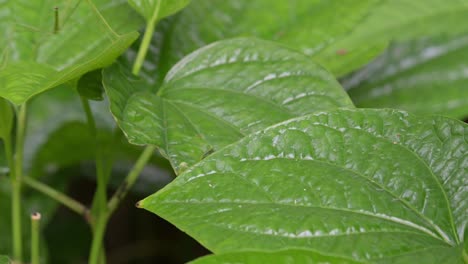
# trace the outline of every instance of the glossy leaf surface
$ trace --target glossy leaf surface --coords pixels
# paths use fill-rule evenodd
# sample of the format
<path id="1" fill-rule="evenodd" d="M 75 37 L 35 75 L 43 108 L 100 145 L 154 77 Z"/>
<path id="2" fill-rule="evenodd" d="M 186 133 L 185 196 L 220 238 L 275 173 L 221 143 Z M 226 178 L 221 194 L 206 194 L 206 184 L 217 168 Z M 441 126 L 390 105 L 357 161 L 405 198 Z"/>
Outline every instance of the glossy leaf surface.
<path id="1" fill-rule="evenodd" d="M 322 255 L 312 251 L 300 250 L 282 250 L 284 251 L 270 252 L 238 252 L 207 256 L 188 263 L 191 264 L 254 264 L 265 263 L 288 264 L 300 263 L 303 264 L 356 264 L 365 263 L 344 258 Z"/>
<path id="2" fill-rule="evenodd" d="M 468 125 L 456 120 L 440 117 L 419 117 L 395 110 L 374 110 L 350 109 L 318 113 L 289 120 L 253 134 L 217 152 L 186 171 L 164 189 L 140 202 L 139 206 L 159 215 L 190 235 L 216 254 L 241 250 L 279 250 L 293 247 L 314 250 L 323 254 L 353 258 L 357 260 L 384 263 L 418 263 L 422 260 L 435 260 L 421 263 L 463 263 L 462 252 L 468 218 L 467 159 L 468 145 L 465 138 L 468 132 Z"/>
<path id="3" fill-rule="evenodd" d="M 168 27 L 162 26 L 154 38 L 159 46 L 160 60 L 152 67 L 165 72 L 184 56 L 200 47 L 221 39 L 243 36 L 253 36 L 282 43 L 309 55 L 336 75 L 341 76 L 360 67 L 382 52 L 389 40 L 412 38 L 429 34 L 447 33 L 456 34 L 468 29 L 468 24 L 464 23 L 468 5 L 466 0 L 441 1 L 437 0 L 421 1 L 392 0 L 380 1 L 369 0 L 355 1 L 332 0 L 328 1 L 308 0 L 286 1 L 256 0 L 198 0 L 193 2 L 173 18 Z"/>
<path id="4" fill-rule="evenodd" d="M 154 18 L 161 19 L 175 13 L 189 4 L 191 0 L 128 0 L 129 4 L 137 11 L 148 21 L 152 20 Z"/>
<path id="5" fill-rule="evenodd" d="M 0 7 L 3 11 L 0 20 L 0 35 L 4 37 L 0 38 L 0 97 L 4 97 L 16 104 L 21 104 L 36 94 L 55 87 L 65 82 L 79 77 L 86 72 L 106 66 L 121 54 L 137 37 L 138 33 L 134 31 L 142 24 L 139 17 L 128 5 L 125 0 L 71 1 L 39 0 L 35 1 L 23 0 L 16 1 L 0 1 Z M 54 27 L 57 22 L 58 28 Z"/>
<path id="6" fill-rule="evenodd" d="M 111 102 L 111 110 L 131 143 L 157 145 L 171 161 L 176 171 L 193 164 L 220 148 L 237 140 L 250 133 L 290 118 L 321 110 L 332 109 L 340 107 L 353 107 L 347 95 L 332 75 L 306 58 L 303 54 L 292 51 L 273 43 L 254 39 L 235 39 L 218 42 L 196 51 L 178 63 L 166 76 L 164 84 L 157 94 L 151 91 L 156 87 L 145 85 L 144 81 L 132 80 L 129 74 L 123 74 L 124 68 L 116 65 L 104 71 L 104 85 Z"/>
<path id="7" fill-rule="evenodd" d="M 356 105 L 362 107 L 387 107 L 398 108 L 421 114 L 440 114 L 462 119 L 468 117 L 468 67 L 466 63 L 468 59 L 468 34 L 460 37 L 452 38 L 446 36 L 432 39 L 426 39 L 393 45 L 386 53 L 347 80 L 344 85 L 349 89 L 349 93 Z"/>

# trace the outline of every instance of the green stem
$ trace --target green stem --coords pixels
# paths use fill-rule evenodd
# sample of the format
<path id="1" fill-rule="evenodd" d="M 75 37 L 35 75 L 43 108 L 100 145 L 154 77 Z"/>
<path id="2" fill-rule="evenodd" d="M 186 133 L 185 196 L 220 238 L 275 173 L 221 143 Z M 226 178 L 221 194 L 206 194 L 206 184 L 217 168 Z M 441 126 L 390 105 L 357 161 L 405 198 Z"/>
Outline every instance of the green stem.
<path id="1" fill-rule="evenodd" d="M 38 264 L 40 263 L 39 242 L 39 236 L 40 230 L 39 225 L 41 217 L 40 213 L 35 212 L 31 216 L 31 264 Z"/>
<path id="2" fill-rule="evenodd" d="M 141 43 L 139 49 L 136 60 L 133 66 L 132 72 L 134 75 L 138 75 L 145 59 L 156 25 L 160 8 L 161 0 L 157 0 L 156 7 L 154 12 L 152 16 L 148 22 L 146 26 L 145 32 Z"/>
<path id="3" fill-rule="evenodd" d="M 26 104 L 22 104 L 17 111 L 17 124 L 16 139 L 14 161 L 13 167 L 11 176 L 12 190 L 12 214 L 13 236 L 13 256 L 16 261 L 22 262 L 23 253 L 22 240 L 21 211 L 21 199 L 23 164 L 23 158 L 24 142 L 26 119 Z M 6 155 L 11 155 L 11 148 L 10 153 Z"/>
<path id="4" fill-rule="evenodd" d="M 93 201 L 92 216 L 95 222 L 92 223 L 93 232 L 93 236 L 89 259 L 88 263 L 95 264 L 100 263 L 104 263 L 105 253 L 103 250 L 102 244 L 108 219 L 107 206 L 107 177 L 110 171 L 106 170 L 105 162 L 105 157 L 102 148 L 99 143 L 98 134 L 95 121 L 89 102 L 85 97 L 81 97 L 81 101 L 86 115 L 91 136 L 94 138 L 96 150 L 96 165 L 97 187 Z"/>
<path id="5" fill-rule="evenodd" d="M 91 264 L 96 264 L 100 263 L 100 258 L 104 257 L 105 256 L 101 254 L 105 254 L 102 246 L 107 223 L 108 222 L 108 218 L 106 213 L 103 213 L 97 217 L 96 225 L 94 227 L 93 238 L 88 263 Z"/>
<path id="6" fill-rule="evenodd" d="M 108 204 L 108 211 L 110 215 L 116 209 L 118 205 L 126 195 L 128 191 L 133 185 L 148 161 L 150 159 L 156 148 L 157 147 L 151 146 L 147 146 L 144 150 L 140 155 L 135 165 L 126 177 L 115 193 L 112 197 Z"/>
<path id="7" fill-rule="evenodd" d="M 88 222 L 92 222 L 89 213 L 89 209 L 85 206 L 79 202 L 70 197 L 43 183 L 27 176 L 24 176 L 22 180 L 25 184 L 34 189 L 46 195 L 60 203 L 78 214 L 83 216 Z"/>
<path id="8" fill-rule="evenodd" d="M 86 98 L 82 97 L 80 97 L 83 108 L 85 112 L 88 123 L 88 128 L 89 126 L 91 137 L 92 135 L 95 139 L 97 135 L 97 130 L 95 121 L 94 116 L 91 109 L 89 102 Z"/>

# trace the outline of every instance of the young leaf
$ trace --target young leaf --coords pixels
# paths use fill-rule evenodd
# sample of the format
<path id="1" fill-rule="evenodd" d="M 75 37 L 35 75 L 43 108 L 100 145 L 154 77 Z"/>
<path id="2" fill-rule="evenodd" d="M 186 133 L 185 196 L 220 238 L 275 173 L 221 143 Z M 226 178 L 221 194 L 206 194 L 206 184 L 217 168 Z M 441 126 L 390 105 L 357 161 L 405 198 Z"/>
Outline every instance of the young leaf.
<path id="1" fill-rule="evenodd" d="M 245 250 L 279 250 L 293 247 L 312 250 L 328 255 L 347 257 L 361 261 L 395 263 L 463 263 L 462 254 L 468 217 L 467 166 L 466 162 L 468 125 L 456 120 L 440 117 L 418 117 L 397 110 L 345 109 L 309 115 L 286 121 L 251 135 L 217 152 L 186 171 L 161 191 L 141 201 L 139 206 L 157 214 L 186 232 L 215 253 Z"/>
<path id="2" fill-rule="evenodd" d="M 0 52 L 2 56 L 0 76 L 0 96 L 5 98 L 16 104 L 21 104 L 40 92 L 53 88 L 65 82 L 79 77 L 86 72 L 106 66 L 116 58 L 136 39 L 138 34 L 135 30 L 142 24 L 138 16 L 123 0 L 73 1 L 66 1 L 38 0 L 34 1 L 24 0 L 8 1 L 1 7 L 6 11 L 0 20 Z M 58 20 L 54 14 L 54 8 L 57 8 Z M 58 30 L 54 25 L 59 24 Z"/>
<path id="3" fill-rule="evenodd" d="M 177 64 L 167 75 L 164 84 L 157 94 L 152 92 L 155 88 L 133 78 L 120 65 L 115 65 L 103 71 L 103 82 L 111 103 L 111 110 L 131 143 L 157 145 L 171 161 L 176 171 L 197 162 L 214 151 L 241 138 L 245 135 L 287 119 L 313 112 L 341 107 L 353 107 L 347 95 L 332 75 L 299 53 L 290 50 L 273 43 L 254 39 L 234 39 L 214 43 L 191 54 Z"/>
<path id="4" fill-rule="evenodd" d="M 328 256 L 320 254 L 316 252 L 304 250 L 282 250 L 284 251 L 270 252 L 258 252 L 254 251 L 238 252 L 206 256 L 191 262 L 188 264 L 253 264 L 266 263 L 287 264 L 296 263 L 319 264 L 327 264 L 331 263 L 336 264 L 360 264 L 366 262 L 362 262 L 348 259 L 334 256 Z"/>
<path id="5" fill-rule="evenodd" d="M 446 36 L 430 39 L 423 39 L 394 45 L 375 61 L 345 81 L 345 86 L 349 87 L 349 93 L 355 103 L 361 107 L 388 107 L 399 108 L 416 113 L 427 114 L 440 114 L 462 119 L 468 117 L 468 68 L 465 63 L 468 59 L 468 34 L 454 39 Z"/>
<path id="6" fill-rule="evenodd" d="M 171 15 L 188 5 L 191 0 L 128 0 L 129 4 L 138 12 L 144 17 L 146 21 L 151 21 L 155 15 L 158 20 Z"/>
<path id="7" fill-rule="evenodd" d="M 0 98 L 0 140 L 2 139 L 9 138 L 10 134 L 12 130 L 14 118 L 14 113 L 11 104 L 6 100 L 2 98 Z"/>

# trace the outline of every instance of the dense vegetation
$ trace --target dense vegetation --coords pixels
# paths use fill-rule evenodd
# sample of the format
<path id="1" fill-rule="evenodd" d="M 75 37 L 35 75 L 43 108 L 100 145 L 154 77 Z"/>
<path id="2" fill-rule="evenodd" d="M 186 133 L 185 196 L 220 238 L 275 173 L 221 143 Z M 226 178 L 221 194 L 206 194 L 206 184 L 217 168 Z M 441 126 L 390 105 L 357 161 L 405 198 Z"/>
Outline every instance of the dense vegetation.
<path id="1" fill-rule="evenodd" d="M 87 263 L 110 263 L 119 258 L 106 253 L 105 240 L 126 226 L 108 231 L 109 223 L 130 192 L 137 206 L 164 218 L 214 254 L 194 260 L 195 264 L 224 263 L 468 263 L 467 229 L 468 219 L 468 126 L 462 121 L 468 117 L 468 0 L 427 1 L 385 0 L 340 1 L 302 0 L 82 0 L 59 1 L 49 0 L 0 1 L 0 213 L 0 263 L 82 263 L 80 248 L 86 248 Z M 173 243 L 175 255 L 186 255 L 188 247 Z M 141 263 L 144 258 L 137 249 L 127 261 Z M 62 223 L 63 207 L 77 216 Z M 126 209 L 125 218 L 136 217 L 142 209 Z M 150 244 L 150 251 L 158 251 L 158 243 Z M 149 233 L 150 227 L 144 225 L 139 229 Z"/>

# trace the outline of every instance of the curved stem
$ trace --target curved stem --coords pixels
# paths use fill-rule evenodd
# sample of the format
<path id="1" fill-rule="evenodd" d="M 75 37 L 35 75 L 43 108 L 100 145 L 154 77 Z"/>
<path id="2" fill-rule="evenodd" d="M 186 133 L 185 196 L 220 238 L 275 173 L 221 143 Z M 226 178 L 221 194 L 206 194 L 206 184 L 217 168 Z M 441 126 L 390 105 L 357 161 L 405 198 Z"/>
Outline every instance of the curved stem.
<path id="1" fill-rule="evenodd" d="M 114 194 L 108 204 L 108 211 L 110 215 L 116 209 L 118 205 L 123 199 L 126 195 L 128 191 L 133 185 L 148 161 L 156 149 L 156 147 L 152 146 L 147 146 L 144 150 L 140 155 L 136 163 L 132 169 L 128 174 L 125 179 Z"/>
<path id="2" fill-rule="evenodd" d="M 53 188 L 41 182 L 27 176 L 24 176 L 22 180 L 25 184 L 34 189 L 46 195 L 60 203 L 78 214 L 84 216 L 87 221 L 91 223 L 91 218 L 89 214 L 89 209 L 85 206 L 79 202 L 70 197 L 65 194 L 60 192 Z"/>
<path id="3" fill-rule="evenodd" d="M 133 66 L 132 72 L 134 75 L 138 75 L 144 62 L 153 35 L 156 25 L 159 13 L 161 1 L 157 0 L 156 7 L 154 12 L 151 18 L 147 23 L 144 35 L 141 43 L 139 49 L 136 60 Z"/>

